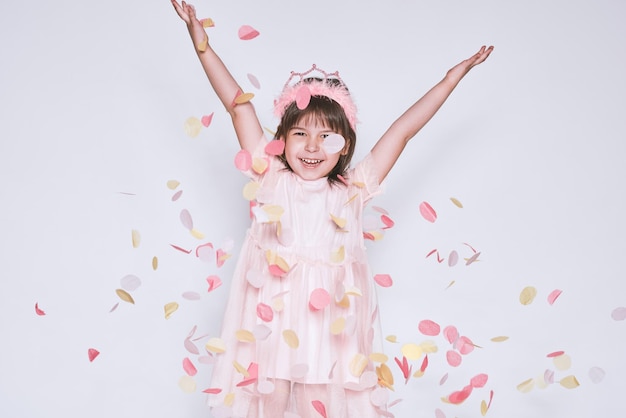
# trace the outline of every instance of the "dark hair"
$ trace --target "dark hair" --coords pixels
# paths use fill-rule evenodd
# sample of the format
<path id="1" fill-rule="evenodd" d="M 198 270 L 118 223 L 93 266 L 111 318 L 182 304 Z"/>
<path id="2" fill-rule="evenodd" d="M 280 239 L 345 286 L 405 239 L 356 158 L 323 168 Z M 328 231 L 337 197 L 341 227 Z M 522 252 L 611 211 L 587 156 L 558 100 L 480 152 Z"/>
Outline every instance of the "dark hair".
<path id="1" fill-rule="evenodd" d="M 292 127 L 297 125 L 300 121 L 314 120 L 319 121 L 335 132 L 341 134 L 344 138 L 346 142 L 345 154 L 341 154 L 337 163 L 328 175 L 328 180 L 331 185 L 339 183 L 343 183 L 337 176 L 345 176 L 355 150 L 356 138 L 356 134 L 349 121 L 343 109 L 337 102 L 326 96 L 311 96 L 311 100 L 306 108 L 301 110 L 297 106 L 295 102 L 293 102 L 287 106 L 277 128 L 274 140 L 278 140 L 283 137 L 286 141 L 287 134 Z M 340 86 L 345 87 L 340 80 L 330 78 L 325 80 L 316 78 L 306 78 L 301 82 L 308 83 L 319 81 L 323 81 L 334 86 Z M 284 152 L 278 158 L 283 162 L 288 170 L 292 170 L 287 161 Z"/>

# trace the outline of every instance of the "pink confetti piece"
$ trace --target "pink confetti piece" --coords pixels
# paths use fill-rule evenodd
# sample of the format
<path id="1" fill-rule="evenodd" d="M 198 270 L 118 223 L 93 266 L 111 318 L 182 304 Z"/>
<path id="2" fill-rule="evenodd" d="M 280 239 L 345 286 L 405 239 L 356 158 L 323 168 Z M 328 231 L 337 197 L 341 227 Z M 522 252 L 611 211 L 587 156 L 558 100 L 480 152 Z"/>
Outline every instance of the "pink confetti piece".
<path id="1" fill-rule="evenodd" d="M 300 379 L 305 377 L 309 370 L 309 366 L 307 364 L 303 363 L 299 363 L 292 366 L 291 365 L 290 373 L 291 377 L 292 377 L 296 379 Z"/>
<path id="2" fill-rule="evenodd" d="M 227 259 L 229 258 L 229 254 L 225 251 L 222 249 L 218 249 L 216 252 L 216 264 L 218 268 L 222 267 Z"/>
<path id="3" fill-rule="evenodd" d="M 384 214 L 381 215 L 381 220 L 385 226 L 384 229 L 388 229 L 393 227 L 395 224 L 393 220 L 388 216 Z"/>
<path id="4" fill-rule="evenodd" d="M 257 77 L 250 73 L 249 74 L 248 72 L 247 77 L 250 82 L 255 88 L 260 89 L 261 87 L 258 79 L 257 78 Z"/>
<path id="5" fill-rule="evenodd" d="M 474 254 L 469 258 L 468 258 L 466 262 L 466 266 L 468 266 L 476 261 L 478 261 L 477 260 L 481 253 L 479 252 L 477 252 Z"/>
<path id="6" fill-rule="evenodd" d="M 218 394 L 222 392 L 222 389 L 220 388 L 207 388 L 202 391 L 203 393 L 212 394 Z"/>
<path id="7" fill-rule="evenodd" d="M 451 350 L 448 350 L 446 354 L 446 359 L 449 365 L 453 367 L 457 367 L 461 364 L 462 360 L 462 358 L 460 354 L 455 351 Z"/>
<path id="8" fill-rule="evenodd" d="M 435 211 L 431 206 L 430 204 L 424 201 L 425 202 L 420 203 L 419 208 L 419 210 L 423 218 L 429 222 L 433 223 L 437 220 L 437 215 Z"/>
<path id="9" fill-rule="evenodd" d="M 427 354 L 424 358 L 420 367 L 420 372 L 424 373 L 427 367 L 428 367 L 429 361 L 428 355 Z"/>
<path id="10" fill-rule="evenodd" d="M 590 378 L 591 381 L 596 384 L 601 382 L 604 378 L 606 373 L 605 372 L 602 368 L 598 367 L 593 367 L 589 370 L 588 374 Z"/>
<path id="11" fill-rule="evenodd" d="M 187 291 L 182 293 L 182 297 L 187 300 L 194 301 L 200 300 L 201 298 L 200 294 L 196 292 L 192 291 Z"/>
<path id="12" fill-rule="evenodd" d="M 37 315 L 41 316 L 45 316 L 46 314 L 43 310 L 39 308 L 37 301 L 35 304 L 35 311 Z"/>
<path id="13" fill-rule="evenodd" d="M 253 362 L 254 363 L 250 363 L 249 367 L 247 369 L 248 377 L 246 378 L 236 385 L 238 387 L 246 386 L 256 382 L 258 379 L 258 364 Z"/>
<path id="14" fill-rule="evenodd" d="M 248 150 L 242 149 L 235 156 L 234 163 L 236 168 L 241 171 L 246 171 L 250 169 L 252 165 L 252 157 Z"/>
<path id="15" fill-rule="evenodd" d="M 449 255 L 448 258 L 448 266 L 451 267 L 455 266 L 457 263 L 459 258 L 458 253 L 457 251 L 453 250 L 452 250 Z"/>
<path id="16" fill-rule="evenodd" d="M 255 38 L 260 34 L 257 30 L 252 27 L 248 25 L 242 25 L 239 29 L 238 31 L 238 35 L 241 40 L 250 40 Z"/>
<path id="17" fill-rule="evenodd" d="M 439 384 L 440 386 L 444 384 L 447 381 L 448 377 L 448 373 L 445 373 L 441 378 L 439 382 Z"/>
<path id="18" fill-rule="evenodd" d="M 474 350 L 475 346 L 471 340 L 468 337 L 464 336 L 460 336 L 456 342 L 456 347 L 459 352 L 463 355 L 469 354 L 470 353 Z"/>
<path id="19" fill-rule="evenodd" d="M 214 114 L 214 112 L 208 115 L 205 115 L 201 117 L 201 122 L 204 127 L 209 127 L 212 121 Z"/>
<path id="20" fill-rule="evenodd" d="M 393 282 L 392 277 L 388 274 L 377 274 L 374 276 L 374 280 L 379 286 L 384 287 L 388 287 L 392 286 Z"/>
<path id="21" fill-rule="evenodd" d="M 396 356 L 394 359 L 396 363 L 400 369 L 406 382 L 410 377 L 412 368 L 409 364 L 407 359 L 404 355 L 401 362 Z"/>
<path id="22" fill-rule="evenodd" d="M 187 209 L 183 209 L 180 213 L 180 218 L 181 222 L 186 229 L 191 230 L 193 229 L 193 221 L 191 216 L 188 210 Z"/>
<path id="23" fill-rule="evenodd" d="M 119 306 L 119 302 L 117 302 L 117 304 L 116 302 L 110 310 L 109 313 L 111 313 L 115 311 L 118 307 Z"/>
<path id="24" fill-rule="evenodd" d="M 337 175 L 337 177 L 344 185 L 349 186 L 349 184 L 346 179 L 342 176 L 341 175 Z"/>
<path id="25" fill-rule="evenodd" d="M 448 326 L 444 328 L 443 332 L 444 336 L 449 343 L 451 344 L 455 343 L 459 336 L 458 330 L 453 326 Z"/>
<path id="26" fill-rule="evenodd" d="M 553 352 L 552 352 L 548 354 L 547 355 L 548 358 L 553 358 L 558 357 L 564 354 L 565 354 L 565 352 L 561 350 Z"/>
<path id="27" fill-rule="evenodd" d="M 272 308 L 268 305 L 263 303 L 259 303 L 257 306 L 256 310 L 257 314 L 258 317 L 265 322 L 271 322 L 273 318 L 273 312 Z"/>
<path id="28" fill-rule="evenodd" d="M 188 250 L 173 244 L 170 244 L 171 247 L 179 251 L 183 252 L 187 254 L 190 254 L 191 252 L 191 250 Z"/>
<path id="29" fill-rule="evenodd" d="M 321 310 L 330 304 L 331 300 L 330 294 L 326 290 L 322 288 L 317 288 L 311 292 L 309 303 L 309 309 L 316 311 Z"/>
<path id="30" fill-rule="evenodd" d="M 197 370 L 190 359 L 186 356 L 183 360 L 183 368 L 185 372 L 188 376 L 193 376 L 197 374 Z"/>
<path id="31" fill-rule="evenodd" d="M 331 154 L 336 154 L 343 150 L 346 142 L 343 136 L 337 133 L 333 133 L 324 138 L 322 145 L 326 153 Z"/>
<path id="32" fill-rule="evenodd" d="M 90 362 L 93 362 L 94 360 L 100 353 L 99 351 L 93 348 L 89 348 L 88 351 L 88 357 Z"/>
<path id="33" fill-rule="evenodd" d="M 187 337 L 184 341 L 184 346 L 186 350 L 192 354 L 199 355 L 199 350 L 195 344 L 188 338 Z"/>
<path id="34" fill-rule="evenodd" d="M 297 90 L 295 99 L 296 103 L 298 109 L 302 110 L 306 109 L 309 103 L 311 98 L 311 94 L 310 90 L 307 85 L 303 85 Z"/>
<path id="35" fill-rule="evenodd" d="M 438 408 L 436 409 L 435 410 L 435 418 L 446 418 L 446 416 L 444 412 L 440 409 Z"/>
<path id="36" fill-rule="evenodd" d="M 196 257 L 205 262 L 210 262 L 214 260 L 216 256 L 215 255 L 214 246 L 210 243 L 206 243 L 196 247 L 195 252 Z"/>
<path id="37" fill-rule="evenodd" d="M 547 299 L 549 304 L 552 305 L 554 304 L 557 298 L 561 295 L 562 291 L 558 289 L 555 289 L 549 294 Z"/>
<path id="38" fill-rule="evenodd" d="M 453 404 L 457 405 L 462 403 L 463 402 L 469 397 L 472 392 L 473 388 L 471 385 L 469 385 L 464 387 L 461 391 L 458 391 L 454 392 L 448 396 L 448 401 Z"/>
<path id="39" fill-rule="evenodd" d="M 488 380 L 488 375 L 486 374 L 478 374 L 471 379 L 470 383 L 472 387 L 477 388 L 481 388 L 485 386 Z"/>
<path id="40" fill-rule="evenodd" d="M 268 269 L 271 275 L 276 277 L 280 277 L 281 278 L 285 276 L 287 272 L 282 269 L 281 267 L 276 264 L 272 264 L 268 266 Z"/>
<path id="41" fill-rule="evenodd" d="M 171 197 L 171 201 L 178 201 L 181 196 L 183 192 L 183 190 L 179 190 Z"/>
<path id="42" fill-rule="evenodd" d="M 625 319 L 626 319 L 626 307 L 618 307 L 613 310 L 611 314 L 612 319 L 616 321 L 621 321 Z"/>
<path id="43" fill-rule="evenodd" d="M 435 322 L 431 320 L 422 320 L 418 325 L 418 330 L 424 335 L 431 336 L 435 336 L 439 335 L 440 331 L 440 325 Z"/>
<path id="44" fill-rule="evenodd" d="M 314 408 L 323 418 L 327 418 L 326 410 L 324 405 L 321 401 L 317 400 L 313 400 L 311 403 Z"/>
<path id="45" fill-rule="evenodd" d="M 462 243 L 467 246 L 471 249 L 473 253 L 476 253 L 477 252 L 471 245 L 467 243 Z"/>
<path id="46" fill-rule="evenodd" d="M 206 280 L 209 286 L 208 288 L 208 292 L 210 292 L 221 286 L 222 282 L 220 278 L 216 275 L 212 275 L 208 277 L 207 276 Z"/>
<path id="47" fill-rule="evenodd" d="M 281 140 L 272 140 L 267 143 L 267 144 L 264 150 L 266 154 L 273 156 L 281 156 L 285 148 L 285 142 Z"/>
<path id="48" fill-rule="evenodd" d="M 427 254 L 425 258 L 427 258 L 436 253 L 437 253 L 437 249 L 434 249 L 432 250 Z"/>
<path id="49" fill-rule="evenodd" d="M 363 232 L 363 235 L 364 239 L 374 241 L 376 240 L 376 238 L 372 233 L 368 232 Z"/>
<path id="50" fill-rule="evenodd" d="M 134 275 L 125 275 L 120 281 L 121 287 L 126 290 L 129 291 L 133 291 L 140 287 L 141 283 L 141 282 L 140 278 Z"/>
<path id="51" fill-rule="evenodd" d="M 547 369 L 544 373 L 544 377 L 543 375 L 544 381 L 548 384 L 553 384 L 554 382 L 554 371 L 549 369 Z"/>

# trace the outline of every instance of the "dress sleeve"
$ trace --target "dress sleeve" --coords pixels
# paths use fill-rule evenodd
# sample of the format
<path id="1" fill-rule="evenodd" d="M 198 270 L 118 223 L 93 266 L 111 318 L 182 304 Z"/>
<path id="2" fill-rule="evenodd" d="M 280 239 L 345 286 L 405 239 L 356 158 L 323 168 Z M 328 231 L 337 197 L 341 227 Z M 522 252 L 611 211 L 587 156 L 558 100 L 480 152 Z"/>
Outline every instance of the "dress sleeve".
<path id="1" fill-rule="evenodd" d="M 364 205 L 375 196 L 382 193 L 382 189 L 372 155 L 368 153 L 363 160 L 362 160 L 351 170 L 350 177 L 350 181 L 354 184 L 359 184 L 362 189 L 362 200 Z"/>
<path id="2" fill-rule="evenodd" d="M 248 169 L 241 170 L 244 175 L 254 181 L 258 181 L 267 176 L 268 173 L 274 172 L 283 168 L 282 162 L 275 156 L 271 155 L 266 152 L 267 147 L 270 142 L 264 134 L 259 140 L 251 154 L 244 151 L 243 150 L 238 153 L 236 158 L 241 159 L 250 158 Z"/>

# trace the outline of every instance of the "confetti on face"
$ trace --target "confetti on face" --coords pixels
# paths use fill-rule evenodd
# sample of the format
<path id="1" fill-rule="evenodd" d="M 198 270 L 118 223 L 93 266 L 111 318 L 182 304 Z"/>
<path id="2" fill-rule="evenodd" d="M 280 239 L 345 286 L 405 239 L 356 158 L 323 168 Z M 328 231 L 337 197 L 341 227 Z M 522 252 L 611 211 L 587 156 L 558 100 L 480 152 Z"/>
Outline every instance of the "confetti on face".
<path id="1" fill-rule="evenodd" d="M 440 325 L 433 321 L 429 320 L 422 320 L 418 325 L 418 330 L 424 335 L 431 336 L 435 336 L 439 335 L 440 331 Z"/>
<path id="2" fill-rule="evenodd" d="M 139 231 L 133 229 L 131 232 L 131 240 L 133 248 L 135 248 L 139 247 L 141 239 L 141 237 Z"/>
<path id="3" fill-rule="evenodd" d="M 433 223 L 437 220 L 437 215 L 435 211 L 431 206 L 430 204 L 424 201 L 425 202 L 421 202 L 419 206 L 419 210 L 423 218 L 429 222 Z"/>
<path id="4" fill-rule="evenodd" d="M 93 362 L 94 360 L 100 353 L 97 349 L 91 348 L 89 348 L 88 351 L 88 358 L 90 362 Z"/>
<path id="5" fill-rule="evenodd" d="M 121 287 L 126 290 L 129 291 L 133 291 L 140 287 L 141 283 L 141 281 L 138 276 L 132 275 L 125 275 L 120 281 Z"/>
<path id="6" fill-rule="evenodd" d="M 133 304 L 135 303 L 133 298 L 132 297 L 129 293 L 122 289 L 116 289 L 116 293 L 120 299 L 126 302 Z"/>
<path id="7" fill-rule="evenodd" d="M 38 303 L 35 303 L 35 311 L 37 315 L 42 316 L 46 315 L 46 313 L 42 310 L 39 308 Z"/>
<path id="8" fill-rule="evenodd" d="M 201 121 L 202 125 L 205 127 L 209 127 L 212 121 L 214 114 L 215 113 L 210 113 L 212 114 L 202 116 Z"/>
<path id="9" fill-rule="evenodd" d="M 310 90 L 307 85 L 303 85 L 298 88 L 295 98 L 296 105 L 298 109 L 302 110 L 306 109 L 309 103 L 311 98 L 311 94 Z"/>
<path id="10" fill-rule="evenodd" d="M 523 289 L 519 297 L 519 300 L 522 305 L 528 305 L 532 303 L 537 294 L 537 289 L 531 286 L 528 286 Z"/>
<path id="11" fill-rule="evenodd" d="M 178 309 L 179 305 L 177 302 L 171 302 L 164 305 L 164 309 L 165 319 L 169 319 L 172 314 Z"/>
<path id="12" fill-rule="evenodd" d="M 256 38 L 260 34 L 257 30 L 252 27 L 248 25 L 242 25 L 239 29 L 238 31 L 238 35 L 241 40 L 250 40 Z"/>
<path id="13" fill-rule="evenodd" d="M 194 138 L 198 136 L 201 131 L 203 126 L 202 125 L 201 121 L 196 117 L 192 116 L 187 119 L 186 120 L 184 124 L 184 130 L 187 135 L 192 138 Z"/>
<path id="14" fill-rule="evenodd" d="M 250 82 L 255 88 L 260 89 L 261 87 L 257 77 L 250 73 L 249 74 L 248 72 L 247 77 Z"/>
<path id="15" fill-rule="evenodd" d="M 333 133 L 324 138 L 322 145 L 326 153 L 331 154 L 336 154 L 340 152 L 344 149 L 346 141 L 342 135 L 335 133 Z"/>
<path id="16" fill-rule="evenodd" d="M 391 276 L 388 274 L 377 274 L 374 276 L 374 280 L 379 286 L 384 287 L 388 287 L 392 286 L 393 282 Z"/>

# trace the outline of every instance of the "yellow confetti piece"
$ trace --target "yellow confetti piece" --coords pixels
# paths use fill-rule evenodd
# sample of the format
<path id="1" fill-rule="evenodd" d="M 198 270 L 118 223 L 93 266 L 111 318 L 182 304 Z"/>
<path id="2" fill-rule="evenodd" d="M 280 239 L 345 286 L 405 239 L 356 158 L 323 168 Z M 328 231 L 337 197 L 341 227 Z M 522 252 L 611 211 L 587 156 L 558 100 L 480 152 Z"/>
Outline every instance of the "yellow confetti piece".
<path id="1" fill-rule="evenodd" d="M 206 18 L 202 20 L 202 25 L 205 29 L 210 27 L 214 27 L 215 26 L 214 21 L 210 18 Z"/>
<path id="2" fill-rule="evenodd" d="M 299 344 L 299 340 L 297 334 L 292 330 L 288 329 L 283 331 L 282 335 L 284 340 L 290 348 L 294 349 L 298 348 Z"/>
<path id="3" fill-rule="evenodd" d="M 264 130 L 270 134 L 270 136 L 274 137 L 276 135 L 276 131 L 275 131 L 269 128 L 265 127 L 264 126 Z"/>
<path id="4" fill-rule="evenodd" d="M 580 385 L 578 381 L 575 376 L 571 375 L 567 376 L 560 380 L 560 385 L 568 389 L 573 389 L 579 386 Z"/>
<path id="5" fill-rule="evenodd" d="M 364 188 L 366 187 L 365 183 L 361 182 L 352 182 L 352 184 L 359 188 Z"/>
<path id="6" fill-rule="evenodd" d="M 260 158 L 256 157 L 258 158 L 253 158 L 252 164 L 252 168 L 255 173 L 260 174 L 264 173 L 267 169 L 269 164 L 267 160 L 264 158 Z"/>
<path id="7" fill-rule="evenodd" d="M 351 296 L 362 296 L 362 293 L 360 289 L 356 287 L 352 286 L 347 289 L 346 288 L 345 294 Z"/>
<path id="8" fill-rule="evenodd" d="M 155 255 L 152 259 L 152 266 L 153 270 L 155 270 L 156 271 L 158 267 L 158 259 Z"/>
<path id="9" fill-rule="evenodd" d="M 450 199 L 454 205 L 458 207 L 459 208 L 463 208 L 463 206 L 461 202 L 457 199 L 453 197 L 450 198 Z"/>
<path id="10" fill-rule="evenodd" d="M 392 373 L 389 367 L 384 363 L 377 367 L 376 368 L 376 373 L 379 379 L 379 383 L 384 386 L 392 390 L 393 390 L 394 378 Z"/>
<path id="11" fill-rule="evenodd" d="M 278 222 L 284 212 L 284 210 L 281 206 L 277 205 L 264 205 L 262 208 L 267 214 L 269 218 L 270 222 Z"/>
<path id="12" fill-rule="evenodd" d="M 344 294 L 344 295 L 341 300 L 337 301 L 336 300 L 336 305 L 342 308 L 344 308 L 346 309 L 350 307 L 350 302 L 349 298 L 347 294 Z"/>
<path id="13" fill-rule="evenodd" d="M 351 360 L 349 365 L 349 369 L 351 374 L 356 377 L 360 377 L 368 363 L 368 359 L 363 354 L 357 353 Z"/>
<path id="14" fill-rule="evenodd" d="M 374 241 L 381 241 L 384 236 L 384 234 L 380 231 L 368 231 L 369 235 L 370 234 Z"/>
<path id="15" fill-rule="evenodd" d="M 419 378 L 424 376 L 425 372 L 421 370 L 416 370 L 418 371 L 414 372 L 412 376 L 416 378 Z"/>
<path id="16" fill-rule="evenodd" d="M 225 352 L 226 348 L 226 346 L 223 340 L 222 339 L 217 337 L 212 337 L 214 338 L 209 339 L 205 345 L 205 348 L 209 351 L 217 354 Z"/>
<path id="17" fill-rule="evenodd" d="M 510 338 L 506 336 L 497 336 L 499 337 L 495 337 L 491 338 L 491 341 L 494 342 L 503 342 L 508 340 Z"/>
<path id="18" fill-rule="evenodd" d="M 119 298 L 124 301 L 129 303 L 133 304 L 135 303 L 132 297 L 129 293 L 122 289 L 116 289 L 116 292 Z"/>
<path id="19" fill-rule="evenodd" d="M 202 125 L 201 120 L 196 117 L 192 116 L 187 119 L 184 124 L 184 130 L 187 135 L 193 138 L 197 137 L 201 131 L 202 129 Z"/>
<path id="20" fill-rule="evenodd" d="M 197 45 L 197 49 L 199 52 L 203 52 L 206 51 L 208 44 L 208 38 L 206 35 L 203 40 Z"/>
<path id="21" fill-rule="evenodd" d="M 448 285 L 446 288 L 447 289 L 454 285 L 455 284 L 455 280 L 452 280 Z"/>
<path id="22" fill-rule="evenodd" d="M 260 187 L 259 183 L 255 181 L 251 181 L 245 185 L 242 192 L 243 196 L 246 200 L 251 201 L 255 199 L 256 198 L 256 194 Z"/>
<path id="23" fill-rule="evenodd" d="M 138 248 L 140 244 L 141 240 L 141 237 L 139 231 L 133 229 L 131 232 L 131 236 L 132 244 L 133 248 Z"/>
<path id="24" fill-rule="evenodd" d="M 266 254 L 266 259 L 269 265 L 275 265 L 279 267 L 283 272 L 288 272 L 290 269 L 290 267 L 284 258 L 281 257 L 273 251 L 267 249 Z"/>
<path id="25" fill-rule="evenodd" d="M 178 384 L 182 391 L 186 393 L 192 393 L 196 391 L 197 386 L 195 381 L 192 377 L 187 375 L 183 375 L 179 380 Z"/>
<path id="26" fill-rule="evenodd" d="M 191 229 L 190 232 L 193 237 L 197 239 L 202 239 L 206 236 L 203 233 L 195 229 Z"/>
<path id="27" fill-rule="evenodd" d="M 557 369 L 562 371 L 565 370 L 569 369 L 571 366 L 571 358 L 570 356 L 566 354 L 562 354 L 562 355 L 557 356 L 552 359 L 553 363 Z"/>
<path id="28" fill-rule="evenodd" d="M 480 407 L 482 417 L 483 416 L 485 416 L 487 412 L 488 408 L 487 403 L 484 399 L 483 401 L 482 399 Z"/>
<path id="29" fill-rule="evenodd" d="M 330 214 L 330 216 L 332 220 L 336 225 L 336 226 L 340 228 L 344 228 L 347 222 L 348 221 L 344 218 L 337 217 L 332 214 Z"/>
<path id="30" fill-rule="evenodd" d="M 254 98 L 254 94 L 252 93 L 243 93 L 235 98 L 234 102 L 237 104 L 243 104 L 248 102 Z"/>
<path id="31" fill-rule="evenodd" d="M 344 246 L 341 246 L 340 248 L 335 251 L 334 250 L 331 254 L 331 262 L 336 263 L 340 263 L 344 261 L 345 255 L 345 250 Z"/>
<path id="32" fill-rule="evenodd" d="M 374 362 L 381 363 L 385 363 L 388 361 L 388 357 L 386 354 L 382 353 L 372 353 L 369 355 L 369 359 Z"/>
<path id="33" fill-rule="evenodd" d="M 346 202 L 345 205 L 347 205 L 351 203 L 358 195 L 359 194 L 355 194 L 349 198 Z"/>
<path id="34" fill-rule="evenodd" d="M 531 286 L 528 286 L 523 289 L 519 297 L 519 300 L 522 305 L 528 305 L 532 303 L 537 294 L 537 289 Z"/>
<path id="35" fill-rule="evenodd" d="M 168 180 L 166 184 L 169 189 L 174 190 L 180 185 L 180 182 L 176 180 Z"/>
<path id="36" fill-rule="evenodd" d="M 531 378 L 521 383 L 517 386 L 517 390 L 518 390 L 523 393 L 527 393 L 531 391 L 534 387 L 535 383 L 534 379 Z"/>
<path id="37" fill-rule="evenodd" d="M 239 363 L 237 361 L 233 361 L 233 365 L 237 372 L 241 374 L 245 377 L 249 377 L 249 373 L 248 370 Z"/>
<path id="38" fill-rule="evenodd" d="M 279 312 L 283 311 L 285 306 L 284 301 L 285 300 L 281 297 L 277 297 L 273 299 L 272 300 L 272 307 L 275 312 Z"/>
<path id="39" fill-rule="evenodd" d="M 422 348 L 418 345 L 413 343 L 407 343 L 402 346 L 401 351 L 404 356 L 409 360 L 416 360 L 420 358 L 422 356 L 423 352 Z"/>
<path id="40" fill-rule="evenodd" d="M 396 343 L 398 342 L 397 340 L 397 336 L 393 335 L 390 335 L 386 337 L 386 340 L 392 343 Z"/>
<path id="41" fill-rule="evenodd" d="M 434 353 L 438 352 L 438 347 L 433 341 L 427 340 L 420 343 L 419 347 L 420 347 L 423 353 L 428 353 L 426 354 Z"/>
<path id="42" fill-rule="evenodd" d="M 336 335 L 337 335 L 344 331 L 346 322 L 345 318 L 341 317 L 332 322 L 330 329 L 331 334 Z"/>
<path id="43" fill-rule="evenodd" d="M 165 317 L 165 319 L 169 319 L 170 316 L 179 308 L 179 304 L 176 302 L 169 302 L 171 303 L 167 303 L 164 307 Z"/>
<path id="44" fill-rule="evenodd" d="M 235 394 L 234 393 L 230 393 L 226 395 L 224 399 L 224 405 L 228 407 L 232 406 L 234 402 L 235 398 Z"/>
<path id="45" fill-rule="evenodd" d="M 238 341 L 248 343 L 253 342 L 256 340 L 253 333 L 247 330 L 241 329 L 242 330 L 238 330 L 235 334 Z"/>

